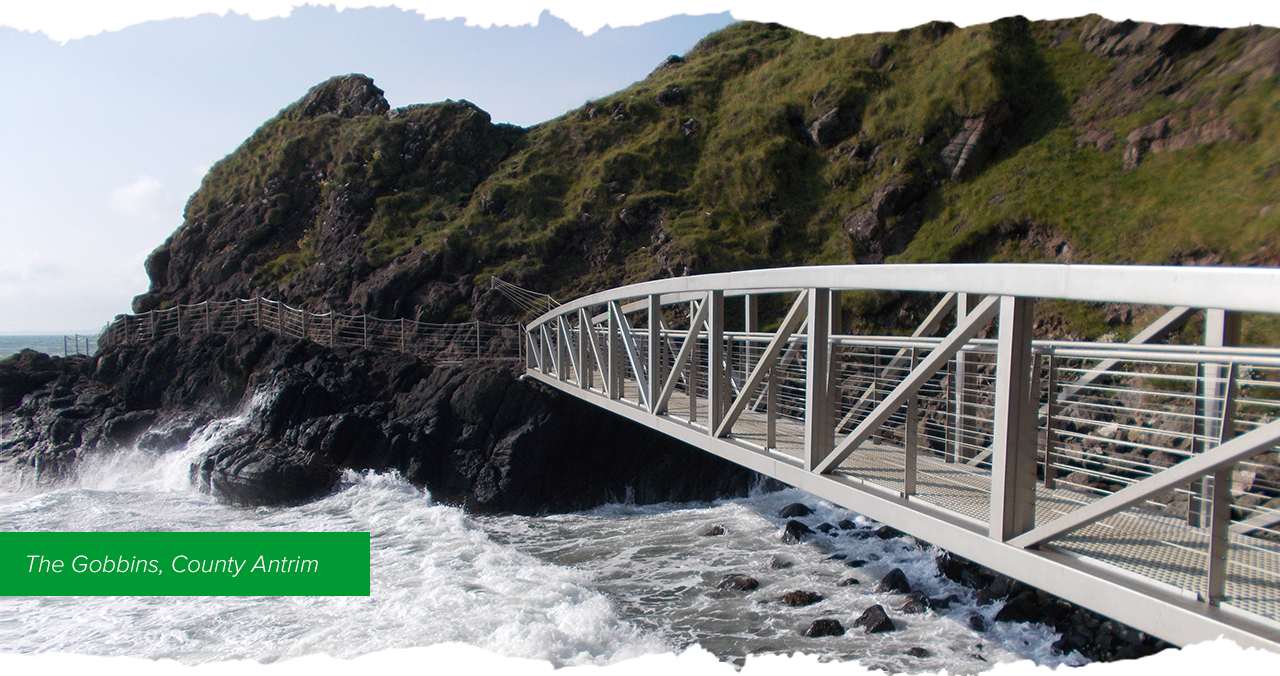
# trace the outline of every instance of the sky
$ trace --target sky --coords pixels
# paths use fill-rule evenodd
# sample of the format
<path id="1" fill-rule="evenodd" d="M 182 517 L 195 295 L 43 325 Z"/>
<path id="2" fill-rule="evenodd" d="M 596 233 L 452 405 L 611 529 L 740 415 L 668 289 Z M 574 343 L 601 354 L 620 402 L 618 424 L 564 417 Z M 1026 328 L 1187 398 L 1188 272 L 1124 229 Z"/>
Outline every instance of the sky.
<path id="1" fill-rule="evenodd" d="M 1043 20 L 1097 12 L 1110 18 L 1236 26 L 1252 24 L 1280 25 L 1280 2 L 1088 2 L 1060 0 L 976 3 L 918 2 L 692 0 L 633 3 L 491 0 L 465 3 L 430 0 L 295 6 L 291 0 L 168 0 L 164 2 L 49 0 L 40 3 L 0 0 L 0 251 L 0 333 L 94 333 L 147 288 L 143 258 L 181 224 L 182 208 L 210 165 L 235 149 L 254 129 L 319 82 L 337 73 L 362 72 L 374 78 L 392 106 L 465 98 L 489 112 L 495 121 L 527 125 L 544 121 L 645 77 L 667 54 L 686 52 L 703 36 L 736 20 L 775 21 L 824 37 L 893 30 L 941 18 L 965 26 L 1015 14 Z"/>

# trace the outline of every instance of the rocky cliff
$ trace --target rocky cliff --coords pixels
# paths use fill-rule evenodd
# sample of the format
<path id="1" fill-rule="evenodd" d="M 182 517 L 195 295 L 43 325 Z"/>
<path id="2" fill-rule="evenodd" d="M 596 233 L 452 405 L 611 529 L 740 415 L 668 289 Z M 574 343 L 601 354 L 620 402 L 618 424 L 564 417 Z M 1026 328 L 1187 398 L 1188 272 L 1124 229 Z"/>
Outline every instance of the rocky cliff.
<path id="1" fill-rule="evenodd" d="M 193 433 L 215 419 L 241 416 L 240 421 L 214 440 L 192 464 L 192 480 L 203 489 L 234 505 L 299 503 L 332 490 L 342 469 L 396 471 L 440 499 L 472 510 L 526 513 L 580 509 L 628 497 L 642 503 L 744 494 L 757 478 L 753 473 L 543 387 L 516 379 L 508 366 L 490 363 L 436 365 L 403 354 L 337 350 L 244 327 L 234 334 L 165 339 L 151 344 L 110 348 L 92 358 L 59 359 L 28 351 L 0 362 L 0 461 L 12 472 L 47 481 L 74 474 L 79 458 L 128 447 L 159 453 L 186 444 Z"/>
<path id="2" fill-rule="evenodd" d="M 1013 18 L 966 28 L 935 22 L 899 32 L 823 40 L 772 24 L 741 23 L 709 36 L 687 55 L 666 60 L 646 80 L 529 129 L 493 124 L 484 112 L 462 100 L 390 110 L 378 87 L 366 76 L 350 75 L 323 82 L 267 123 L 211 171 L 188 205 L 182 227 L 146 261 L 152 288 L 135 301 L 135 309 L 261 293 L 306 308 L 445 321 L 518 316 L 519 311 L 484 293 L 490 274 L 563 299 L 621 283 L 703 272 L 790 264 L 967 261 L 1270 265 L 1279 260 L 1280 198 L 1280 30 L 1261 27 L 1231 29 L 1119 22 L 1092 16 L 1044 23 Z M 910 325 L 920 311 L 892 298 L 869 303 L 850 295 L 848 320 Z M 1044 324 L 1088 336 L 1131 328 L 1106 319 L 1104 309 L 1087 309 Z"/>

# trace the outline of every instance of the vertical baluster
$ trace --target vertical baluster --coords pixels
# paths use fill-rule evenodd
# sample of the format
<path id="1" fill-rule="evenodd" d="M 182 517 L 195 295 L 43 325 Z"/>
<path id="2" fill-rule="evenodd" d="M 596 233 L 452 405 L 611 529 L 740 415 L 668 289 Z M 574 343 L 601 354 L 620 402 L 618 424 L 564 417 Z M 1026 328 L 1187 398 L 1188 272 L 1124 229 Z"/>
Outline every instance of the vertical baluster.
<path id="1" fill-rule="evenodd" d="M 776 424 L 778 413 L 777 407 L 778 387 L 777 375 L 779 371 L 772 365 L 768 367 L 767 384 L 766 415 L 766 449 L 777 449 Z"/>
<path id="2" fill-rule="evenodd" d="M 1230 490 L 1235 466 L 1234 462 L 1215 471 L 1212 477 L 1209 549 L 1208 556 L 1206 601 L 1212 605 L 1218 605 L 1225 597 L 1226 571 L 1229 549 L 1229 528 L 1231 513 L 1231 499 Z M 1235 437 L 1236 400 L 1238 395 L 1237 366 L 1234 362 L 1228 366 L 1221 404 L 1221 417 L 1218 422 L 1218 446 Z"/>
<path id="3" fill-rule="evenodd" d="M 909 397 L 906 402 L 904 438 L 904 481 L 902 497 L 907 497 L 916 494 L 917 467 L 918 425 L 917 421 L 919 400 L 918 392 Z M 910 370 L 914 370 L 918 364 L 917 348 L 913 346 L 910 350 Z"/>
<path id="4" fill-rule="evenodd" d="M 1056 485 L 1056 479 L 1055 458 L 1057 441 L 1055 427 L 1058 404 L 1057 381 L 1058 358 L 1053 354 L 1049 354 L 1048 361 L 1045 439 L 1044 482 L 1045 489 L 1053 489 Z"/>
<path id="5" fill-rule="evenodd" d="M 689 422 L 696 422 L 698 413 L 697 409 L 698 375 L 701 369 L 698 351 L 699 341 L 692 337 L 693 326 L 692 321 L 696 318 L 697 312 L 696 308 L 691 301 L 690 306 L 690 337 L 693 341 L 686 373 L 687 377 L 689 401 Z"/>

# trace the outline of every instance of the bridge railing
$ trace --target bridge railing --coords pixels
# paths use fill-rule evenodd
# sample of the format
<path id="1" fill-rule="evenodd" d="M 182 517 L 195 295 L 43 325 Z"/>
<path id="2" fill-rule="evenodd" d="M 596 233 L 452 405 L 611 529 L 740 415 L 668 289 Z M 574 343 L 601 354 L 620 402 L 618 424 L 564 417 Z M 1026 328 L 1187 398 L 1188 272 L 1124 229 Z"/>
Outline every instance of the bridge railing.
<path id="1" fill-rule="evenodd" d="M 1012 266 L 847 266 L 753 271 L 649 282 L 600 293 L 555 308 L 526 327 L 526 368 L 531 375 L 687 439 L 702 437 L 707 448 L 758 467 L 787 466 L 873 495 L 928 507 L 1008 548 L 1070 552 L 1175 590 L 1216 610 L 1280 621 L 1280 388 L 1280 348 L 1239 346 L 1244 314 L 1280 315 L 1280 270 L 1016 265 Z M 1035 303 L 1044 301 L 1148 305 L 1156 319 L 1128 343 L 1034 340 Z M 935 301 L 934 309 L 912 335 L 850 335 L 843 330 L 841 293 L 881 290 Z M 1202 345 L 1157 343 L 1195 317 L 1204 321 Z M 761 303 L 772 307 L 771 331 L 760 331 Z"/>
<path id="2" fill-rule="evenodd" d="M 331 347 L 394 350 L 437 361 L 457 361 L 473 359 L 523 360 L 520 325 L 477 322 L 445 324 L 420 322 L 408 319 L 385 319 L 362 315 L 344 315 L 336 312 L 316 313 L 260 297 L 177 305 L 136 315 L 120 315 L 108 325 L 102 341 L 111 344 L 139 343 L 167 337 L 213 333 L 228 334 L 245 324 L 269 330 L 283 336 L 308 340 Z"/>

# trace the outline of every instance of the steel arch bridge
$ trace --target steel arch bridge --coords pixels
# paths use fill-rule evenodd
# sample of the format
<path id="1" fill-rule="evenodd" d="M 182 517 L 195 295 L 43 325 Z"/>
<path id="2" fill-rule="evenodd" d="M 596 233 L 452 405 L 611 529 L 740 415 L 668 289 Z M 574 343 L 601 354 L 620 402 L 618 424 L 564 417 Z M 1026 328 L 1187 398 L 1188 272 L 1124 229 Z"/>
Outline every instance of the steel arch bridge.
<path id="1" fill-rule="evenodd" d="M 551 309 L 526 327 L 526 376 L 687 443 L 895 527 L 973 561 L 1178 645 L 1226 636 L 1239 644 L 1280 649 L 1280 347 L 1241 347 L 1242 325 L 1280 320 L 1280 269 L 1046 265 L 879 265 L 783 268 L 724 273 L 646 282 L 591 295 Z M 1127 342 L 1034 340 L 1036 304 L 1064 313 L 1077 303 L 1100 304 L 1150 323 Z M 933 310 L 911 335 L 857 335 L 845 333 L 841 301 L 871 290 L 933 303 Z M 1203 339 L 1192 345 L 1162 342 L 1169 334 L 1203 317 Z"/>

